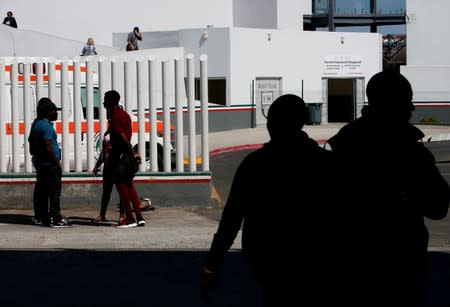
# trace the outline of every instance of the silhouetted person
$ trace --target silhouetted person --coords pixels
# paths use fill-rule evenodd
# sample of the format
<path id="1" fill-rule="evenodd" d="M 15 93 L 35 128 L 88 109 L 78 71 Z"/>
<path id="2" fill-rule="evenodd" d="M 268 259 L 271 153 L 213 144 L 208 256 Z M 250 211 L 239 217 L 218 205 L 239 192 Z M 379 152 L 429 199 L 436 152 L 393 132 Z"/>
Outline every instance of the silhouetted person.
<path id="1" fill-rule="evenodd" d="M 226 205 L 223 211 L 220 223 L 208 254 L 208 259 L 204 269 L 204 281 L 207 287 L 213 285 L 218 271 L 228 250 L 234 241 L 242 225 L 242 250 L 262 287 L 264 306 L 299 306 L 314 298 L 314 304 L 322 306 L 327 297 L 321 292 L 329 288 L 330 278 L 335 275 L 329 272 L 333 259 L 325 253 L 332 248 L 328 246 L 329 232 L 329 218 L 332 214 L 327 198 L 330 176 L 331 153 L 321 147 L 302 130 L 308 113 L 304 101 L 298 96 L 289 94 L 278 97 L 272 104 L 268 112 L 267 127 L 271 140 L 261 148 L 248 155 L 237 169 Z"/>
<path id="2" fill-rule="evenodd" d="M 11 27 L 16 28 L 18 27 L 17 24 L 15 17 L 14 18 L 13 13 L 12 11 L 8 11 L 6 16 L 3 21 L 3 24 Z"/>
<path id="3" fill-rule="evenodd" d="M 342 224 L 346 229 L 342 240 L 347 246 L 341 250 L 348 256 L 342 266 L 352 292 L 348 305 L 369 306 L 423 306 L 426 256 L 428 243 L 428 232 L 424 223 L 424 216 L 436 220 L 444 218 L 447 214 L 450 198 L 450 188 L 436 167 L 434 157 L 421 141 L 423 133 L 409 122 L 414 106 L 412 102 L 413 93 L 409 81 L 399 73 L 391 72 L 380 72 L 373 76 L 367 84 L 368 106 L 364 107 L 361 117 L 345 125 L 329 142 L 336 157 L 342 178 L 340 182 L 342 193 L 340 202 L 347 217 Z"/>

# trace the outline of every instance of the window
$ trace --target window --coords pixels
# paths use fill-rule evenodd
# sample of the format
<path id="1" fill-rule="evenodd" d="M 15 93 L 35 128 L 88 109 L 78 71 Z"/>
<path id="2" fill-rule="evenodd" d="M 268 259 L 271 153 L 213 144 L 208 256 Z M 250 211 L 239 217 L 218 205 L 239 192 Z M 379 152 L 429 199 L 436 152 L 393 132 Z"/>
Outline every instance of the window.
<path id="1" fill-rule="evenodd" d="M 99 119 L 99 113 L 100 109 L 99 108 L 101 107 L 100 100 L 99 89 L 95 87 L 93 88 L 94 104 L 94 119 Z M 86 118 L 87 97 L 87 90 L 85 86 L 81 87 L 80 95 L 82 106 L 84 118 Z"/>
<path id="2" fill-rule="evenodd" d="M 212 103 L 223 105 L 226 105 L 226 79 L 224 78 L 220 78 L 214 79 L 210 78 L 209 80 L 208 78 L 208 101 Z M 200 79 L 196 77 L 195 82 L 195 98 L 196 100 L 200 100 Z"/>

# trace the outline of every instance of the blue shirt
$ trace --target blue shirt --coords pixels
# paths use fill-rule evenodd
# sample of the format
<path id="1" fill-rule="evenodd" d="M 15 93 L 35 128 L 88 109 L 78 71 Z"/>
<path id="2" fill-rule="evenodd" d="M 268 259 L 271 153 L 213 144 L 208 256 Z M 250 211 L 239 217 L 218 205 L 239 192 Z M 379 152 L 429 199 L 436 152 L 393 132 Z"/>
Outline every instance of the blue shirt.
<path id="1" fill-rule="evenodd" d="M 29 145 L 34 147 L 33 162 L 34 166 L 37 167 L 41 165 L 48 165 L 52 163 L 52 161 L 46 149 L 45 141 L 50 139 L 53 152 L 58 161 L 61 159 L 61 155 L 57 140 L 57 135 L 52 123 L 46 119 L 39 119 L 34 122 L 30 132 L 30 142 L 34 143 Z"/>

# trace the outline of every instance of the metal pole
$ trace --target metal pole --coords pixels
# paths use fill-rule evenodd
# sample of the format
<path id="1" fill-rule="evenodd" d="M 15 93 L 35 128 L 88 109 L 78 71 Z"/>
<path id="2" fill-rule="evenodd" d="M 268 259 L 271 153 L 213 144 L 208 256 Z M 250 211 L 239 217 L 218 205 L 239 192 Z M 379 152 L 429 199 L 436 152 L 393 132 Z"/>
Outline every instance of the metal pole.
<path id="1" fill-rule="evenodd" d="M 95 165 L 94 156 L 94 116 L 93 112 L 94 102 L 94 97 L 93 88 L 94 84 L 93 79 L 93 70 L 94 66 L 91 58 L 88 58 L 88 60 L 86 63 L 86 84 L 87 104 L 86 108 L 87 136 L 87 170 L 89 171 L 93 169 Z"/>
<path id="2" fill-rule="evenodd" d="M 162 101 L 163 107 L 163 168 L 164 172 L 171 172 L 171 167 L 170 144 L 170 107 L 169 76 L 169 63 L 167 59 L 162 62 L 162 79 L 163 97 Z"/>
<path id="3" fill-rule="evenodd" d="M 148 101 L 147 94 L 145 86 L 145 63 L 141 57 L 137 62 L 137 85 L 138 95 L 137 99 L 138 117 L 138 151 L 142 159 L 142 163 L 138 166 L 140 171 L 146 171 L 146 158 L 145 125 L 145 102 Z M 131 113 L 130 115 L 133 119 L 134 116 Z M 127 107 L 128 105 L 131 103 L 127 103 Z"/>
<path id="4" fill-rule="evenodd" d="M 63 172 L 70 172 L 69 148 L 70 144 L 69 143 L 68 120 L 69 119 L 70 103 L 69 91 L 68 82 L 68 62 L 66 57 L 61 62 L 61 108 L 62 106 L 61 115 L 61 120 L 62 152 L 62 168 Z"/>
<path id="5" fill-rule="evenodd" d="M 24 61 L 23 86 L 23 95 L 24 125 L 24 152 L 25 172 L 32 172 L 31 156 L 29 151 L 29 147 L 28 138 L 31 127 L 31 120 L 32 122 L 31 113 L 31 87 L 30 72 L 31 74 L 30 68 L 30 64 L 29 60 Z"/>
<path id="6" fill-rule="evenodd" d="M 18 107 L 19 103 L 18 98 L 18 64 L 16 59 L 14 62 L 10 64 L 11 70 L 10 69 L 11 91 L 11 108 L 12 130 L 12 158 L 13 172 L 20 172 L 20 162 L 19 158 L 20 156 L 19 133 L 19 111 Z"/>
<path id="7" fill-rule="evenodd" d="M 188 121 L 189 125 L 188 138 L 189 162 L 189 172 L 196 172 L 196 140 L 195 117 L 195 95 L 194 72 L 194 58 L 193 54 L 186 55 L 187 63 L 187 85 Z"/>
<path id="8" fill-rule="evenodd" d="M 157 96 L 156 79 L 157 81 L 156 72 L 157 64 L 154 57 L 150 56 L 148 59 L 148 71 L 149 75 L 148 79 L 149 83 L 149 100 L 150 122 L 150 162 L 151 172 L 158 172 L 158 164 L 157 141 L 157 118 L 156 114 L 157 104 Z"/>
<path id="9" fill-rule="evenodd" d="M 204 54 L 200 56 L 200 70 L 201 92 L 200 98 L 201 102 L 202 124 L 201 140 L 202 138 L 202 171 L 209 171 L 209 135 L 208 104 L 208 85 L 207 62 L 207 55 Z"/>
<path id="10" fill-rule="evenodd" d="M 81 88 L 80 59 L 75 57 L 73 64 L 73 87 L 74 121 L 74 136 L 75 170 L 77 172 L 82 172 L 82 144 L 81 135 L 82 137 L 81 120 L 82 116 L 81 115 Z"/>
<path id="11" fill-rule="evenodd" d="M 176 81 L 175 90 L 176 126 L 176 160 L 177 172 L 184 172 L 184 165 L 183 161 L 184 157 L 183 142 L 183 102 L 182 100 L 184 96 L 184 80 L 183 66 L 182 68 L 183 62 L 179 58 L 175 58 L 175 83 Z"/>

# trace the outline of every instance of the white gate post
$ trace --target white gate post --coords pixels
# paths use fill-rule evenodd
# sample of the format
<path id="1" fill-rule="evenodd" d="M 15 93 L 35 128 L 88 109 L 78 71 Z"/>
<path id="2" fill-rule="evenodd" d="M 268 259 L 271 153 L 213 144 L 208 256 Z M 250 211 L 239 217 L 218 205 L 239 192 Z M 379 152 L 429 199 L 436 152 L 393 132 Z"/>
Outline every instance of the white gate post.
<path id="1" fill-rule="evenodd" d="M 0 60 L 0 127 L 6 127 L 6 95 L 5 68 L 5 64 L 3 60 Z M 4 129 L 0 129 L 0 173 L 5 173 L 7 170 L 7 161 L 6 156 L 7 152 L 6 149 L 7 145 L 6 130 Z"/>
<path id="2" fill-rule="evenodd" d="M 183 161 L 184 157 L 183 138 L 183 102 L 182 100 L 184 96 L 184 77 L 182 64 L 184 63 L 178 58 L 175 58 L 175 97 L 176 119 L 176 156 L 176 160 L 177 172 L 184 172 L 184 165 Z"/>
<path id="3" fill-rule="evenodd" d="M 188 139 L 189 161 L 189 172 L 196 172 L 196 142 L 195 119 L 195 96 L 194 73 L 194 58 L 193 54 L 186 55 L 187 63 L 187 93 L 188 115 L 188 121 L 189 125 L 188 132 Z"/>
<path id="4" fill-rule="evenodd" d="M 207 62 L 207 55 L 204 54 L 200 56 L 200 69 L 201 91 L 200 99 L 201 101 L 202 127 L 201 137 L 202 143 L 202 171 L 209 171 L 209 142 L 208 138 L 209 132 L 208 134 L 209 129 L 208 124 L 209 126 L 208 113 L 208 85 Z"/>
<path id="5" fill-rule="evenodd" d="M 67 58 L 63 58 L 60 65 L 61 65 L 61 108 L 62 106 L 61 115 L 61 122 L 62 150 L 62 168 L 63 172 L 70 172 L 69 148 L 69 144 L 68 121 L 69 117 L 70 101 L 68 83 L 68 62 Z"/>
<path id="6" fill-rule="evenodd" d="M 24 154 L 25 172 L 32 172 L 32 168 L 31 157 L 29 150 L 29 145 L 28 138 L 31 126 L 31 120 L 32 122 L 31 113 L 31 103 L 32 105 L 31 96 L 31 82 L 30 73 L 31 73 L 29 60 L 25 60 L 23 64 L 24 65 L 23 78 L 24 76 L 23 83 L 23 104 L 24 116 L 23 120 L 24 124 Z"/>
<path id="7" fill-rule="evenodd" d="M 77 172 L 82 172 L 82 144 L 81 137 L 82 133 L 81 124 L 81 116 L 82 112 L 81 107 L 81 88 L 80 57 L 75 57 L 73 64 L 73 100 L 74 110 L 73 108 L 74 116 L 74 148 L 75 170 Z"/>
<path id="8" fill-rule="evenodd" d="M 150 122 L 150 164 L 152 172 L 158 172 L 158 164 L 157 141 L 157 118 L 156 114 L 157 106 L 157 101 L 156 90 L 157 92 L 156 82 L 157 78 L 156 77 L 157 73 L 156 72 L 157 64 L 155 59 L 152 55 L 148 59 L 148 71 L 149 93 L 149 110 L 150 114 L 149 118 Z"/>
<path id="9" fill-rule="evenodd" d="M 139 58 L 137 62 L 137 88 L 138 94 L 137 98 L 138 118 L 138 151 L 142 159 L 142 163 L 138 166 L 140 171 L 146 171 L 146 158 L 145 125 L 145 104 L 147 100 L 148 102 L 147 92 L 145 88 L 146 84 L 145 76 L 146 70 L 145 63 L 143 59 Z M 126 104 L 128 105 L 131 104 L 131 101 Z M 134 116 L 131 113 L 130 111 L 130 116 Z"/>

